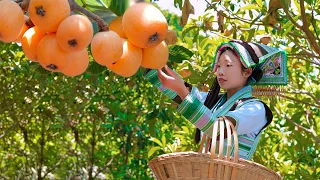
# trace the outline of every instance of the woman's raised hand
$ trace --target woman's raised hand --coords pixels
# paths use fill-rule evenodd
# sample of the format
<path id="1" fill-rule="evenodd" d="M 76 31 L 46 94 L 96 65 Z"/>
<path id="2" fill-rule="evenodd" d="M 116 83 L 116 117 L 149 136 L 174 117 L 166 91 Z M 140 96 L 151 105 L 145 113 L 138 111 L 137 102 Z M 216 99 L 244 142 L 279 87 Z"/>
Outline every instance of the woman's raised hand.
<path id="1" fill-rule="evenodd" d="M 189 94 L 189 90 L 187 88 L 184 84 L 184 82 L 176 72 L 175 72 L 166 65 L 164 68 L 168 74 L 168 75 L 165 73 L 160 69 L 157 70 L 159 79 L 163 86 L 170 89 L 174 91 L 179 95 L 182 100 Z"/>

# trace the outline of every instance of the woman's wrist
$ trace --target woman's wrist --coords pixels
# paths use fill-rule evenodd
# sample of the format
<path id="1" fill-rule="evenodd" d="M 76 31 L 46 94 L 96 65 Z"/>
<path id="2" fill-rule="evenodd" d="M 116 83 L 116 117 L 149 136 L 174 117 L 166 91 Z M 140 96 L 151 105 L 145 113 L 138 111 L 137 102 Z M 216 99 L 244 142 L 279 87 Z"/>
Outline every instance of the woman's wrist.
<path id="1" fill-rule="evenodd" d="M 188 88 L 184 86 L 184 88 L 182 88 L 178 93 L 177 91 L 178 97 L 179 95 L 182 101 L 183 101 L 190 92 L 189 92 Z"/>

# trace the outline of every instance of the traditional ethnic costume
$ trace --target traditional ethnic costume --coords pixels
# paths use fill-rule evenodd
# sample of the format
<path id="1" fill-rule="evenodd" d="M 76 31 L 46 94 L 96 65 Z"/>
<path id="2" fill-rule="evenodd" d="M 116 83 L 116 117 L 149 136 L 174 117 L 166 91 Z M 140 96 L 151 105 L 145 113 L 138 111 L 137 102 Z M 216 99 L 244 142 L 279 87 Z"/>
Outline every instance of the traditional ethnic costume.
<path id="1" fill-rule="evenodd" d="M 218 117 L 223 116 L 233 119 L 236 123 L 236 129 L 238 134 L 239 144 L 239 157 L 245 159 L 250 160 L 255 151 L 263 129 L 271 123 L 273 117 L 271 111 L 267 105 L 260 100 L 253 97 L 253 90 L 252 86 L 263 85 L 283 85 L 287 84 L 287 56 L 285 51 L 261 44 L 253 43 L 249 43 L 242 41 L 231 41 L 226 43 L 222 43 L 217 49 L 212 66 L 214 72 L 219 58 L 225 48 L 231 48 L 236 54 L 245 68 L 253 68 L 253 72 L 260 71 L 261 76 L 259 78 L 252 76 L 249 84 L 238 91 L 227 100 L 227 93 L 218 96 L 215 101 L 211 99 L 214 87 L 212 87 L 209 93 L 205 92 L 201 92 L 196 88 L 187 83 L 184 84 L 189 88 L 190 92 L 182 102 L 180 98 L 175 92 L 162 86 L 157 74 L 157 70 L 147 70 L 145 74 L 146 79 L 163 92 L 168 97 L 179 103 L 177 110 L 179 112 L 205 134 L 211 138 L 213 123 Z M 232 147 L 232 155 L 234 147 Z M 214 86 L 218 85 L 217 82 Z"/>

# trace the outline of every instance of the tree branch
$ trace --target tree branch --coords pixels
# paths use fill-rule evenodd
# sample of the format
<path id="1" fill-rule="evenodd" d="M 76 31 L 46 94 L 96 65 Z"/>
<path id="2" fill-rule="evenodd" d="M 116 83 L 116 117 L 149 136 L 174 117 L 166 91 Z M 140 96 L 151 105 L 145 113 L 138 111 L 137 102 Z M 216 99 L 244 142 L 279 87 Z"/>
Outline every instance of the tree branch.
<path id="1" fill-rule="evenodd" d="M 45 125 L 43 117 L 42 119 L 42 123 L 41 134 L 40 145 L 39 164 L 39 168 L 37 174 L 38 172 L 38 180 L 42 180 L 44 177 L 41 176 L 42 168 L 44 160 L 44 154 L 45 138 Z"/>
<path id="2" fill-rule="evenodd" d="M 24 12 L 26 12 L 28 9 L 29 4 L 30 0 L 12 0 L 15 2 L 19 5 Z"/>
<path id="3" fill-rule="evenodd" d="M 320 56 L 317 56 L 313 54 L 306 51 L 302 51 L 301 53 L 293 54 L 288 54 L 290 57 L 290 55 L 297 56 L 309 56 L 313 58 L 319 59 L 320 61 Z"/>
<path id="4" fill-rule="evenodd" d="M 314 60 L 310 60 L 302 57 L 308 57 L 309 59 L 309 55 L 307 54 L 299 53 L 297 54 L 288 54 L 288 57 L 298 58 L 298 59 L 306 61 L 316 65 L 319 65 L 320 67 L 320 60 L 319 62 Z"/>
<path id="5" fill-rule="evenodd" d="M 314 35 L 312 33 L 308 28 L 308 22 L 306 16 L 304 2 L 304 0 L 300 0 L 300 4 L 301 14 L 303 24 L 302 28 L 308 38 L 309 43 L 311 44 L 313 50 L 314 49 L 317 53 L 318 54 L 320 54 L 320 47 L 316 41 L 316 39 Z"/>
<path id="6" fill-rule="evenodd" d="M 60 165 L 61 161 L 65 158 L 61 158 L 57 163 L 44 174 L 43 179 L 45 177 Z"/>
<path id="7" fill-rule="evenodd" d="M 104 165 L 104 167 L 103 167 L 99 170 L 97 172 L 95 176 L 93 177 L 95 178 L 103 171 L 110 165 L 111 165 L 111 164 L 113 161 L 115 157 L 114 155 L 109 162 Z"/>
<path id="8" fill-rule="evenodd" d="M 293 122 L 295 121 L 291 119 L 285 115 L 281 115 L 285 113 L 282 113 L 281 111 L 276 108 L 274 108 L 278 115 L 283 118 L 285 119 L 296 127 L 301 131 L 301 130 L 306 132 L 314 136 L 315 140 L 317 144 L 320 144 L 320 138 L 313 129 L 309 129 L 295 122 Z"/>
<path id="9" fill-rule="evenodd" d="M 303 56 L 307 57 L 311 57 L 310 59 L 314 58 L 312 59 L 314 60 L 311 60 L 303 58 L 304 59 L 300 58 L 301 59 L 317 65 L 320 65 L 320 61 L 315 61 L 318 59 L 320 60 L 320 56 L 315 55 L 313 52 L 306 49 L 303 49 L 302 52 L 301 52 L 297 54 L 288 54 L 288 56 L 298 56 L 303 57 Z M 300 46 L 300 42 L 297 41 L 297 40 L 290 36 L 287 36 L 291 41 L 295 43 L 296 46 Z M 307 39 L 307 38 L 308 37 L 304 38 Z"/>
<path id="10" fill-rule="evenodd" d="M 95 144 L 96 146 L 95 136 L 96 134 L 95 125 L 93 121 L 92 125 L 93 123 L 92 133 L 91 148 L 90 157 L 90 161 L 89 176 L 89 180 L 93 180 L 94 178 L 92 177 L 94 162 Z"/>
<path id="11" fill-rule="evenodd" d="M 299 100 L 300 99 L 296 99 L 285 95 L 280 95 L 283 97 L 287 99 L 289 99 L 303 104 L 315 107 L 320 108 L 320 106 L 315 104 L 312 104 L 308 102 Z"/>
<path id="12" fill-rule="evenodd" d="M 19 3 L 23 1 L 24 0 L 13 0 L 13 2 Z"/>
<path id="13" fill-rule="evenodd" d="M 320 66 L 320 61 L 318 62 L 314 60 L 310 60 L 306 58 L 302 58 L 305 56 L 289 56 L 291 57 L 298 58 L 298 59 L 306 61 L 316 65 Z"/>
<path id="14" fill-rule="evenodd" d="M 316 36 L 318 41 L 320 42 L 319 34 L 317 33 L 316 22 L 315 18 L 314 17 L 314 7 L 312 7 L 312 15 L 311 20 L 312 22 L 311 23 L 315 32 Z"/>
<path id="15" fill-rule="evenodd" d="M 288 34 L 294 37 L 298 38 L 302 38 L 307 39 L 307 37 L 302 35 L 297 34 L 292 32 L 289 32 Z M 277 30 L 277 31 L 281 31 L 282 29 L 279 27 L 277 27 L 273 25 L 268 25 L 271 27 Z"/>
<path id="16" fill-rule="evenodd" d="M 302 30 L 303 30 L 301 25 L 300 25 L 294 20 L 292 18 L 287 9 L 285 8 L 283 3 L 280 3 L 282 8 L 284 11 L 286 15 L 286 16 L 291 22 L 292 23 L 297 27 Z"/>
<path id="17" fill-rule="evenodd" d="M 223 38 L 230 40 L 235 40 L 235 39 L 227 37 L 228 36 L 221 35 L 221 34 L 214 31 L 209 32 L 213 34 L 214 34 Z"/>
<path id="18" fill-rule="evenodd" d="M 304 90 L 300 90 L 291 86 L 289 86 L 290 88 L 294 90 L 295 91 L 290 91 L 285 93 L 300 94 L 305 94 L 311 97 L 316 103 L 316 104 L 320 105 L 320 99 L 317 99 L 313 94 L 308 91 Z"/>
<path id="19" fill-rule="evenodd" d="M 232 13 L 230 14 L 235 17 L 230 17 L 222 13 L 221 14 L 221 15 L 228 19 L 234 20 L 238 20 L 245 23 L 251 24 L 251 21 L 246 19 L 241 18 Z M 302 35 L 297 34 L 292 32 L 288 32 L 288 34 L 298 38 L 303 38 L 307 39 L 307 37 Z M 274 26 L 276 25 L 266 24 L 269 26 L 277 30 L 277 31 L 281 31 L 282 29 L 279 27 Z M 256 24 L 252 24 L 255 25 L 265 25 L 262 23 L 254 23 Z M 227 10 L 226 8 L 223 9 Z"/>
<path id="20" fill-rule="evenodd" d="M 246 23 L 251 24 L 252 22 L 251 20 L 242 18 L 231 12 L 223 6 L 222 6 L 224 9 L 226 11 L 232 16 L 234 17 L 229 17 L 227 16 L 223 13 L 220 14 L 226 18 L 230 19 L 234 19 L 239 20 Z M 253 25 L 263 25 L 262 21 L 261 23 L 256 23 Z"/>
<path id="21" fill-rule="evenodd" d="M 109 31 L 109 27 L 107 23 L 103 22 L 105 21 L 97 15 L 91 12 L 80 6 L 73 0 L 69 0 L 70 7 L 73 12 L 75 10 L 82 13 L 88 17 L 89 18 L 95 21 L 96 23 L 97 21 L 98 26 L 100 31 Z"/>

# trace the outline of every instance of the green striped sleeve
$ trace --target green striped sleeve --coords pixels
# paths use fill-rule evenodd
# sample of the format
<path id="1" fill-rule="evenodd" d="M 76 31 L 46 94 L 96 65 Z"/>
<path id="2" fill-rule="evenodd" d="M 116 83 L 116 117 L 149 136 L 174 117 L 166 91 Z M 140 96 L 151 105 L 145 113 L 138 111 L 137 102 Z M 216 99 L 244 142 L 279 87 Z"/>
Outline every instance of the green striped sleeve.
<path id="1" fill-rule="evenodd" d="M 211 112 L 211 110 L 209 109 L 199 100 L 191 93 L 186 96 L 186 97 L 181 103 L 176 110 L 180 113 L 188 120 L 192 123 L 199 129 L 204 132 L 209 136 L 213 135 L 212 134 L 210 127 L 212 127 L 214 121 L 217 117 L 215 113 Z"/>
<path id="2" fill-rule="evenodd" d="M 154 70 L 150 70 L 145 76 L 145 77 L 149 82 L 160 90 L 164 94 L 171 99 L 174 99 L 177 95 L 177 93 L 167 88 L 163 87 L 161 83 L 158 78 L 157 70 L 153 69 Z"/>

